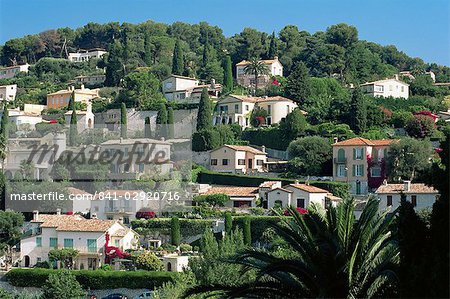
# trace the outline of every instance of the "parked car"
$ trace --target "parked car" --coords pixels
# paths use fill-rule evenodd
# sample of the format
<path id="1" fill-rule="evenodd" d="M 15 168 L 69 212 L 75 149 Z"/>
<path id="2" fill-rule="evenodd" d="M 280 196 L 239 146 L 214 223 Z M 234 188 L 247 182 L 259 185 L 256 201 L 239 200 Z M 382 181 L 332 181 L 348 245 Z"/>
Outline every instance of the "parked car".
<path id="1" fill-rule="evenodd" d="M 103 299 L 128 299 L 128 297 L 122 294 L 118 293 L 114 293 L 112 294 L 111 294 L 107 296 L 102 298 Z"/>
<path id="2" fill-rule="evenodd" d="M 152 295 L 155 292 L 153 291 L 147 291 L 149 292 L 145 292 L 139 295 L 134 297 L 133 299 L 149 299 L 153 298 Z"/>

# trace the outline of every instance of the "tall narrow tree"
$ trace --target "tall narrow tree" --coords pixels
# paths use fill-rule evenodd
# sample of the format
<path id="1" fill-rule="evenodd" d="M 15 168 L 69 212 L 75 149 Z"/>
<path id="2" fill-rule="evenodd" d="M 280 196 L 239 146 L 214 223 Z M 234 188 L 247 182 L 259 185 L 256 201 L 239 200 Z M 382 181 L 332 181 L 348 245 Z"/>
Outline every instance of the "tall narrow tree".
<path id="1" fill-rule="evenodd" d="M 366 131 L 367 123 L 367 108 L 364 96 L 360 88 L 355 88 L 352 95 L 350 107 L 349 118 L 349 122 L 352 129 L 358 134 Z"/>
<path id="2" fill-rule="evenodd" d="M 122 57 L 123 51 L 120 43 L 117 39 L 110 47 L 107 60 L 106 67 L 106 71 L 105 86 L 119 86 L 121 80 L 125 74 L 124 65 L 122 61 Z"/>
<path id="3" fill-rule="evenodd" d="M 303 104 L 308 98 L 311 94 L 311 84 L 308 69 L 303 62 L 297 62 L 293 67 L 290 74 L 287 78 L 286 91 L 287 96 L 298 103 Z"/>
<path id="4" fill-rule="evenodd" d="M 184 70 L 184 59 L 182 50 L 179 39 L 178 38 L 175 44 L 173 55 L 172 68 L 172 74 L 177 75 L 182 75 Z"/>
<path id="5" fill-rule="evenodd" d="M 75 91 L 76 90 L 72 91 L 69 101 L 68 106 L 68 110 L 74 110 L 75 108 Z"/>
<path id="6" fill-rule="evenodd" d="M 172 217 L 171 222 L 171 244 L 177 246 L 180 244 L 180 237 L 181 239 L 180 230 L 180 223 L 178 218 L 176 217 Z"/>
<path id="7" fill-rule="evenodd" d="M 125 103 L 122 103 L 121 106 L 121 115 L 120 122 L 121 138 L 127 139 L 127 112 Z"/>
<path id="8" fill-rule="evenodd" d="M 71 146 L 75 146 L 77 143 L 78 137 L 77 118 L 76 110 L 72 110 L 71 118 L 70 122 L 69 133 L 69 145 Z"/>
<path id="9" fill-rule="evenodd" d="M 145 138 L 152 138 L 151 125 L 151 121 L 150 117 L 146 117 L 145 119 L 145 123 L 144 132 Z"/>
<path id="10" fill-rule="evenodd" d="M 273 59 L 277 54 L 278 49 L 277 48 L 275 32 L 273 32 L 271 36 L 269 47 L 267 54 L 267 55 L 269 59 Z"/>
<path id="11" fill-rule="evenodd" d="M 174 138 L 174 113 L 173 108 L 169 106 L 167 110 L 167 119 L 168 135 L 168 139 L 170 139 Z"/>
<path id="12" fill-rule="evenodd" d="M 230 55 L 228 55 L 225 57 L 224 64 L 224 85 L 225 89 L 227 92 L 231 92 L 233 90 L 233 86 L 232 67 L 232 63 Z"/>
<path id="13" fill-rule="evenodd" d="M 159 107 L 156 120 L 157 128 L 157 134 L 161 137 L 166 137 L 166 133 L 167 117 L 167 112 L 166 105 L 163 103 L 161 103 Z"/>
<path id="14" fill-rule="evenodd" d="M 5 102 L 4 105 L 3 113 L 0 125 L 0 158 L 2 161 L 2 169 L 4 169 L 4 164 L 7 154 L 7 148 L 9 132 L 9 113 Z"/>
<path id="15" fill-rule="evenodd" d="M 205 87 L 202 91 L 202 92 L 199 104 L 196 129 L 199 131 L 208 129 L 212 127 L 212 107 L 211 102 L 209 98 L 207 89 Z"/>

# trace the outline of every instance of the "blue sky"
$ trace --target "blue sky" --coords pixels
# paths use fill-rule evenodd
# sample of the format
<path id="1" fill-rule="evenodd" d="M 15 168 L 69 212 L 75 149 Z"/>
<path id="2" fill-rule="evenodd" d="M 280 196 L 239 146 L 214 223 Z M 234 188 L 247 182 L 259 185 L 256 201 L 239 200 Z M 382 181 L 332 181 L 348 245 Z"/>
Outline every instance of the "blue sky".
<path id="1" fill-rule="evenodd" d="M 450 1 L 446 0 L 340 0 L 280 0 L 276 1 L 258 0 L 221 1 L 215 0 L 187 0 L 183 1 L 167 0 L 79 0 L 72 1 L 61 0 L 0 0 L 0 45 L 12 38 L 60 27 L 79 27 L 89 22 L 105 23 L 112 21 L 138 23 L 149 19 L 160 22 L 171 23 L 175 21 L 194 23 L 204 21 L 222 28 L 226 37 L 238 33 L 245 27 L 251 27 L 267 32 L 278 31 L 287 24 L 293 24 L 304 30 L 311 32 L 322 30 L 333 24 L 343 22 L 356 26 L 359 31 L 359 38 L 386 45 L 393 44 L 410 56 L 423 58 L 426 62 L 434 62 L 450 66 Z"/>

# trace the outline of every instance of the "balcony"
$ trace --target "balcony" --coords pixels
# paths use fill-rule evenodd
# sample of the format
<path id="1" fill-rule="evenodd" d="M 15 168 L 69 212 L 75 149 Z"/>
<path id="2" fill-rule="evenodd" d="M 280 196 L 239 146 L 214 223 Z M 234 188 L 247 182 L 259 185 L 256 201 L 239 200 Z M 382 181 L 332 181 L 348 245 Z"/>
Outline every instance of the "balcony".
<path id="1" fill-rule="evenodd" d="M 334 158 L 334 163 L 337 164 L 347 164 L 347 158 Z"/>
<path id="2" fill-rule="evenodd" d="M 106 212 L 104 213 L 132 213 L 132 207 L 105 207 L 104 211 Z"/>

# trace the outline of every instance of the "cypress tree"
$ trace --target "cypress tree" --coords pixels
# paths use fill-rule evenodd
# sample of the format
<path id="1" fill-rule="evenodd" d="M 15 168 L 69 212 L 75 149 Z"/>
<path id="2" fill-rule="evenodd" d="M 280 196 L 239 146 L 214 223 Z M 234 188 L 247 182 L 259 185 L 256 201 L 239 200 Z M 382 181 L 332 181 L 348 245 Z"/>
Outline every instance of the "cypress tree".
<path id="1" fill-rule="evenodd" d="M 163 103 L 161 103 L 159 107 L 156 120 L 158 135 L 161 137 L 165 137 L 166 133 L 166 130 L 165 130 L 167 122 L 167 112 L 166 105 Z"/>
<path id="2" fill-rule="evenodd" d="M 9 113 L 5 102 L 4 107 L 3 114 L 1 122 L 0 132 L 2 136 L 3 138 L 4 136 L 4 141 L 7 142 L 9 135 Z"/>
<path id="3" fill-rule="evenodd" d="M 108 52 L 108 57 L 106 65 L 106 69 L 105 76 L 106 74 L 105 83 L 106 86 L 119 86 L 120 82 L 124 75 L 124 69 L 122 61 L 122 57 L 124 52 L 120 43 L 117 39 L 111 46 Z"/>
<path id="4" fill-rule="evenodd" d="M 170 139 L 174 138 L 174 112 L 172 107 L 168 107 L 167 113 L 167 117 L 168 133 L 168 139 Z"/>
<path id="5" fill-rule="evenodd" d="M 358 134 L 366 131 L 367 123 L 367 107 L 365 101 L 364 96 L 360 88 L 355 88 L 352 94 L 351 102 L 350 106 L 349 121 L 351 128 Z"/>
<path id="6" fill-rule="evenodd" d="M 145 138 L 152 138 L 151 126 L 151 122 L 150 117 L 146 117 L 145 120 L 145 125 L 144 130 L 145 134 Z"/>
<path id="7" fill-rule="evenodd" d="M 77 117 L 76 110 L 72 110 L 71 121 L 70 119 L 69 136 L 69 145 L 72 146 L 76 145 L 78 137 L 77 121 Z"/>
<path id="8" fill-rule="evenodd" d="M 172 69 L 172 74 L 178 75 L 182 75 L 183 74 L 184 66 L 184 60 L 182 51 L 179 38 L 176 42 L 175 45 L 173 54 Z"/>
<path id="9" fill-rule="evenodd" d="M 277 57 L 277 49 L 275 33 L 274 31 L 271 36 L 271 38 L 269 48 L 267 54 L 267 55 L 269 59 L 273 59 L 276 55 Z"/>
<path id="10" fill-rule="evenodd" d="M 307 66 L 302 62 L 297 62 L 293 67 L 290 74 L 287 78 L 286 90 L 287 96 L 291 98 L 292 100 L 297 102 L 303 104 L 307 98 L 311 95 L 311 84 Z"/>
<path id="11" fill-rule="evenodd" d="M 212 127 L 212 107 L 211 102 L 209 98 L 207 89 L 205 87 L 202 91 L 202 92 L 199 104 L 196 129 L 199 131 L 209 129 Z"/>
<path id="12" fill-rule="evenodd" d="M 180 223 L 178 218 L 176 217 L 172 217 L 171 222 L 171 244 L 177 246 L 179 246 L 180 242 L 180 237 L 181 239 L 180 232 Z"/>
<path id="13" fill-rule="evenodd" d="M 125 103 L 122 103 L 121 106 L 121 116 L 120 120 L 121 130 L 121 138 L 127 139 L 127 112 Z"/>
<path id="14" fill-rule="evenodd" d="M 69 100 L 68 106 L 68 110 L 74 110 L 75 108 L 75 91 L 73 91 Z"/>
<path id="15" fill-rule="evenodd" d="M 226 235 L 230 235 L 232 231 L 232 216 L 230 212 L 226 212 L 225 215 L 225 233 Z"/>
<path id="16" fill-rule="evenodd" d="M 249 215 L 244 218 L 244 228 L 243 232 L 244 236 L 244 244 L 248 246 L 251 246 L 251 223 Z"/>
<path id="17" fill-rule="evenodd" d="M 232 65 L 231 58 L 228 54 L 225 58 L 224 67 L 224 86 L 226 91 L 231 92 L 233 89 L 233 84 L 232 69 Z"/>

